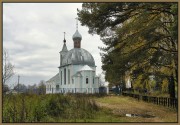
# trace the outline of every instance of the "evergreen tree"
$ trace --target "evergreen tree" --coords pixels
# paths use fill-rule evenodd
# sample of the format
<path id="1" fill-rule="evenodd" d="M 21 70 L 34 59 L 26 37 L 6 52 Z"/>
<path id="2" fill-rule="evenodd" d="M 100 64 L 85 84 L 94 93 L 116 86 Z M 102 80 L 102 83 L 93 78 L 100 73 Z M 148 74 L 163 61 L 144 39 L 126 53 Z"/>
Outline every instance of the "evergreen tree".
<path id="1" fill-rule="evenodd" d="M 142 89 L 146 88 L 146 79 L 149 79 L 150 74 L 157 77 L 160 81 L 166 78 L 170 79 L 171 75 L 174 77 L 170 84 L 177 82 L 177 13 L 177 3 L 127 3 L 123 2 L 121 3 L 83 3 L 82 10 L 78 11 L 79 20 L 81 21 L 82 25 L 85 25 L 89 27 L 89 33 L 93 34 L 96 33 L 100 35 L 103 42 L 106 46 L 105 48 L 99 48 L 105 53 L 101 53 L 103 66 L 102 67 L 105 72 L 106 70 L 106 80 L 115 85 L 120 84 L 124 84 L 124 80 L 126 72 L 131 72 L 131 76 L 134 82 L 138 80 L 138 76 L 142 76 L 139 82 Z"/>

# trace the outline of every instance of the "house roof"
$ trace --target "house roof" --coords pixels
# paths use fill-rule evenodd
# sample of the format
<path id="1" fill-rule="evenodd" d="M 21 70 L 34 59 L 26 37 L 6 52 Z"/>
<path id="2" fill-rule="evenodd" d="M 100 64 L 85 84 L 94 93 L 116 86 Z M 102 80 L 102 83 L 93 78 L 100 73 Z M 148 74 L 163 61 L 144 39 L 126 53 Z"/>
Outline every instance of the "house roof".
<path id="1" fill-rule="evenodd" d="M 56 75 L 51 78 L 47 81 L 45 82 L 56 82 L 60 81 L 59 73 L 56 74 Z"/>

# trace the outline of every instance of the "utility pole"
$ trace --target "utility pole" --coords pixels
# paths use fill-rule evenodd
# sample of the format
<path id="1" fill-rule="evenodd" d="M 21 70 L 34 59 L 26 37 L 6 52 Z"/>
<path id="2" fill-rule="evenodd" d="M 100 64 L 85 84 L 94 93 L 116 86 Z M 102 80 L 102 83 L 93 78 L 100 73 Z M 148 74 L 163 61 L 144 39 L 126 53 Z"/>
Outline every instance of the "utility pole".
<path id="1" fill-rule="evenodd" d="M 18 74 L 18 95 L 19 93 L 19 82 L 20 76 Z"/>

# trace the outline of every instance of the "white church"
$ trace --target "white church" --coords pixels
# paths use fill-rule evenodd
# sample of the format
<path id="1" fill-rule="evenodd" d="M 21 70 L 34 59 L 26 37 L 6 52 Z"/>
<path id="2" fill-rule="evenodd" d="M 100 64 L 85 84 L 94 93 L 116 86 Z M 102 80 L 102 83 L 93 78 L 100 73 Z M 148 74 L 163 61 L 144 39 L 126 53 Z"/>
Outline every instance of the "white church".
<path id="1" fill-rule="evenodd" d="M 60 61 L 59 72 L 53 77 L 46 82 L 46 94 L 55 93 L 87 93 L 85 94 L 92 93 L 99 93 L 99 78 L 96 74 L 96 67 L 94 59 L 92 55 L 86 50 L 82 48 L 81 47 L 81 43 L 82 37 L 80 33 L 79 34 L 78 29 L 76 29 L 76 31 L 72 37 L 74 44 L 74 48 L 68 51 L 66 44 L 65 36 L 64 39 L 64 44 L 62 50 L 58 53 L 60 53 Z"/>

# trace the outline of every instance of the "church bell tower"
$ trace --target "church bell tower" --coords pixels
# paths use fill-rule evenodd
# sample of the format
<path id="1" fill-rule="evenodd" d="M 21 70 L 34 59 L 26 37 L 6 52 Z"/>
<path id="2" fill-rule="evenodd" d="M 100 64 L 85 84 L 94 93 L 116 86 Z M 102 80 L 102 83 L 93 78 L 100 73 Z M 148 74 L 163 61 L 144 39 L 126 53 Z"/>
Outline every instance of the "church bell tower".
<path id="1" fill-rule="evenodd" d="M 64 33 L 64 41 L 63 39 L 64 44 L 62 50 L 58 53 L 60 53 L 60 67 L 62 65 L 62 61 L 64 56 L 65 56 L 68 51 L 66 44 L 65 35 L 65 31 Z"/>

